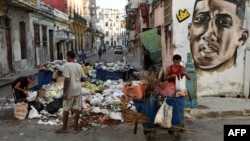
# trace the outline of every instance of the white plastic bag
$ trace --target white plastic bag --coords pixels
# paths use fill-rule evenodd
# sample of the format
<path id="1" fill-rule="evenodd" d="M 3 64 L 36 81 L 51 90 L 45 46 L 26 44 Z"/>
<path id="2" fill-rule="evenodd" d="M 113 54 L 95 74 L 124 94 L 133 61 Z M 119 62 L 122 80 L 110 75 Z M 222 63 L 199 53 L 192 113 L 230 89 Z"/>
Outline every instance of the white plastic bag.
<path id="1" fill-rule="evenodd" d="M 29 112 L 28 118 L 31 119 L 36 118 L 40 118 L 41 116 L 36 109 L 32 106 L 31 105 L 31 110 Z"/>
<path id="2" fill-rule="evenodd" d="M 186 96 L 187 92 L 186 85 L 186 77 L 184 76 L 182 77 L 178 77 L 181 79 L 178 79 L 177 75 L 176 77 L 175 83 L 176 87 L 176 96 Z"/>
<path id="3" fill-rule="evenodd" d="M 28 95 L 27 100 L 30 101 L 35 101 L 37 97 L 37 91 L 28 91 Z"/>
<path id="4" fill-rule="evenodd" d="M 165 99 L 164 101 L 160 108 L 157 112 L 154 122 L 154 124 L 157 124 L 164 128 L 168 128 L 172 127 L 172 113 L 173 107 L 169 105 L 165 102 Z"/>

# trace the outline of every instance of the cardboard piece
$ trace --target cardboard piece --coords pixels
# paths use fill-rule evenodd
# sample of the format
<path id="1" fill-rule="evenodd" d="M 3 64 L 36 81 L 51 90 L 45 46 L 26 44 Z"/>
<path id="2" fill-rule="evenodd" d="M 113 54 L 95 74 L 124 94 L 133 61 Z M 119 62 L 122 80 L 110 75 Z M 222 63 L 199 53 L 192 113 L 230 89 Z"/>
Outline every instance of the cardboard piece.
<path id="1" fill-rule="evenodd" d="M 37 98 L 44 98 L 46 93 L 46 90 L 45 89 L 41 89 L 39 90 L 38 91 Z"/>

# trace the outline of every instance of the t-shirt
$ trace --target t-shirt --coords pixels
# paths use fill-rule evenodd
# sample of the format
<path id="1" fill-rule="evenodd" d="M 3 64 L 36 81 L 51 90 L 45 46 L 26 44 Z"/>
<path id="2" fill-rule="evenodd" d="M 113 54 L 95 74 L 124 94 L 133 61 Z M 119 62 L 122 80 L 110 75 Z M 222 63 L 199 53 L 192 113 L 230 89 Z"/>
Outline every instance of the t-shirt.
<path id="1" fill-rule="evenodd" d="M 82 51 L 79 51 L 77 52 L 78 54 L 79 57 L 82 53 Z"/>
<path id="2" fill-rule="evenodd" d="M 27 76 L 22 76 L 24 77 L 20 77 L 15 80 L 12 84 L 13 85 L 11 85 L 13 89 L 17 83 L 20 82 L 21 83 L 20 88 L 23 89 L 28 86 L 29 83 L 27 79 Z"/>
<path id="3" fill-rule="evenodd" d="M 81 66 L 80 64 L 73 62 L 69 62 L 65 64 L 63 70 L 63 76 L 68 78 L 70 79 L 69 86 L 66 93 L 69 95 L 67 96 L 76 96 L 81 95 L 81 78 L 85 76 Z"/>
<path id="4" fill-rule="evenodd" d="M 171 65 L 168 73 L 170 75 L 174 74 L 179 78 L 177 79 L 181 79 L 179 77 L 180 74 L 183 70 L 183 66 L 179 65 L 178 69 L 175 71 L 173 69 L 173 65 Z M 167 81 L 171 82 L 175 83 L 175 78 L 173 78 Z"/>

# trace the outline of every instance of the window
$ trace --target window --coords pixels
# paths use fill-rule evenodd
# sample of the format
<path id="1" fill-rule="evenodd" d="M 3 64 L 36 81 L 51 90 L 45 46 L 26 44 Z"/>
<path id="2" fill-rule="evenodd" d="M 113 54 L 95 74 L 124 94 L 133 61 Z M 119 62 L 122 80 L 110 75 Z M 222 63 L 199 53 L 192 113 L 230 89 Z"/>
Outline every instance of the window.
<path id="1" fill-rule="evenodd" d="M 106 32 L 106 36 L 108 37 L 109 36 L 109 32 L 107 30 Z"/>
<path id="2" fill-rule="evenodd" d="M 40 47 L 40 33 L 39 35 L 40 31 L 39 26 L 40 25 L 34 24 L 34 35 L 35 45 L 38 47 Z"/>
<path id="3" fill-rule="evenodd" d="M 19 23 L 20 31 L 20 39 L 21 53 L 21 59 L 27 59 L 26 50 L 27 50 L 26 47 L 26 31 L 25 33 L 26 29 L 26 25 L 25 22 L 21 22 Z"/>
<path id="4" fill-rule="evenodd" d="M 42 26 L 42 37 L 43 43 L 43 47 L 47 47 L 47 27 L 46 26 Z"/>

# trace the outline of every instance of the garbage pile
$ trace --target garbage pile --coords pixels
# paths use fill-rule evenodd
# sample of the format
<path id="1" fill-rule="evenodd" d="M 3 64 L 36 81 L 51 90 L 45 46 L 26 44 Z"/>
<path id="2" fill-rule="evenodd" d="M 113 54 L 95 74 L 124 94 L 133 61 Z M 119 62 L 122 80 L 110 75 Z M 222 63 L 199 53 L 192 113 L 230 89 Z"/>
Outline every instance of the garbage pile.
<path id="1" fill-rule="evenodd" d="M 99 85 L 94 84 L 89 82 L 82 82 L 82 97 L 83 101 L 82 105 L 82 109 L 80 125 L 81 127 L 109 125 L 118 124 L 124 121 L 122 115 L 122 109 L 126 109 L 129 107 L 133 106 L 131 101 L 125 101 L 123 89 L 126 84 L 122 79 L 117 80 L 112 80 L 102 81 L 98 80 Z M 28 118 L 39 118 L 38 124 L 42 124 L 57 125 L 61 124 L 62 112 L 63 112 L 61 102 L 62 102 L 63 80 L 62 82 L 46 85 L 44 85 L 43 89 L 38 92 L 34 91 L 35 92 L 29 92 L 29 96 L 28 101 L 37 101 L 32 104 L 30 104 L 37 108 L 31 109 L 32 110 L 37 109 L 37 112 L 29 112 Z M 53 116 L 55 118 L 49 118 Z M 44 106 L 37 106 L 42 105 Z"/>
<path id="2" fill-rule="evenodd" d="M 118 124 L 124 121 L 122 114 L 122 109 L 127 109 L 128 107 L 135 110 L 132 101 L 125 100 L 124 88 L 128 83 L 122 78 L 114 80 L 109 79 L 103 80 L 96 78 L 96 68 L 100 68 L 107 71 L 122 71 L 126 70 L 133 69 L 129 64 L 117 61 L 117 63 L 97 63 L 93 66 L 87 65 L 88 81 L 81 83 L 82 87 L 81 91 L 83 100 L 80 124 L 80 127 L 97 126 L 113 125 Z M 52 125 L 56 126 L 62 124 L 62 114 L 63 110 L 62 107 L 63 85 L 63 77 L 58 77 L 56 82 L 43 85 L 42 84 L 42 88 L 36 91 L 29 91 L 29 95 L 28 100 L 31 104 L 31 108 L 27 117 L 31 119 L 39 119 L 37 123 L 39 124 Z M 61 61 L 54 61 L 53 63 L 45 65 L 40 67 L 40 69 L 52 70 L 55 68 L 59 68 L 61 71 L 65 62 Z M 135 85 L 139 85 L 141 81 L 135 80 L 137 81 L 130 81 L 129 83 Z"/>
<path id="3" fill-rule="evenodd" d="M 51 62 L 45 64 L 37 65 L 37 69 L 44 70 L 50 70 L 52 73 L 54 69 L 57 69 L 61 71 L 63 70 L 63 66 L 66 62 L 66 60 L 55 60 L 52 62 Z"/>

